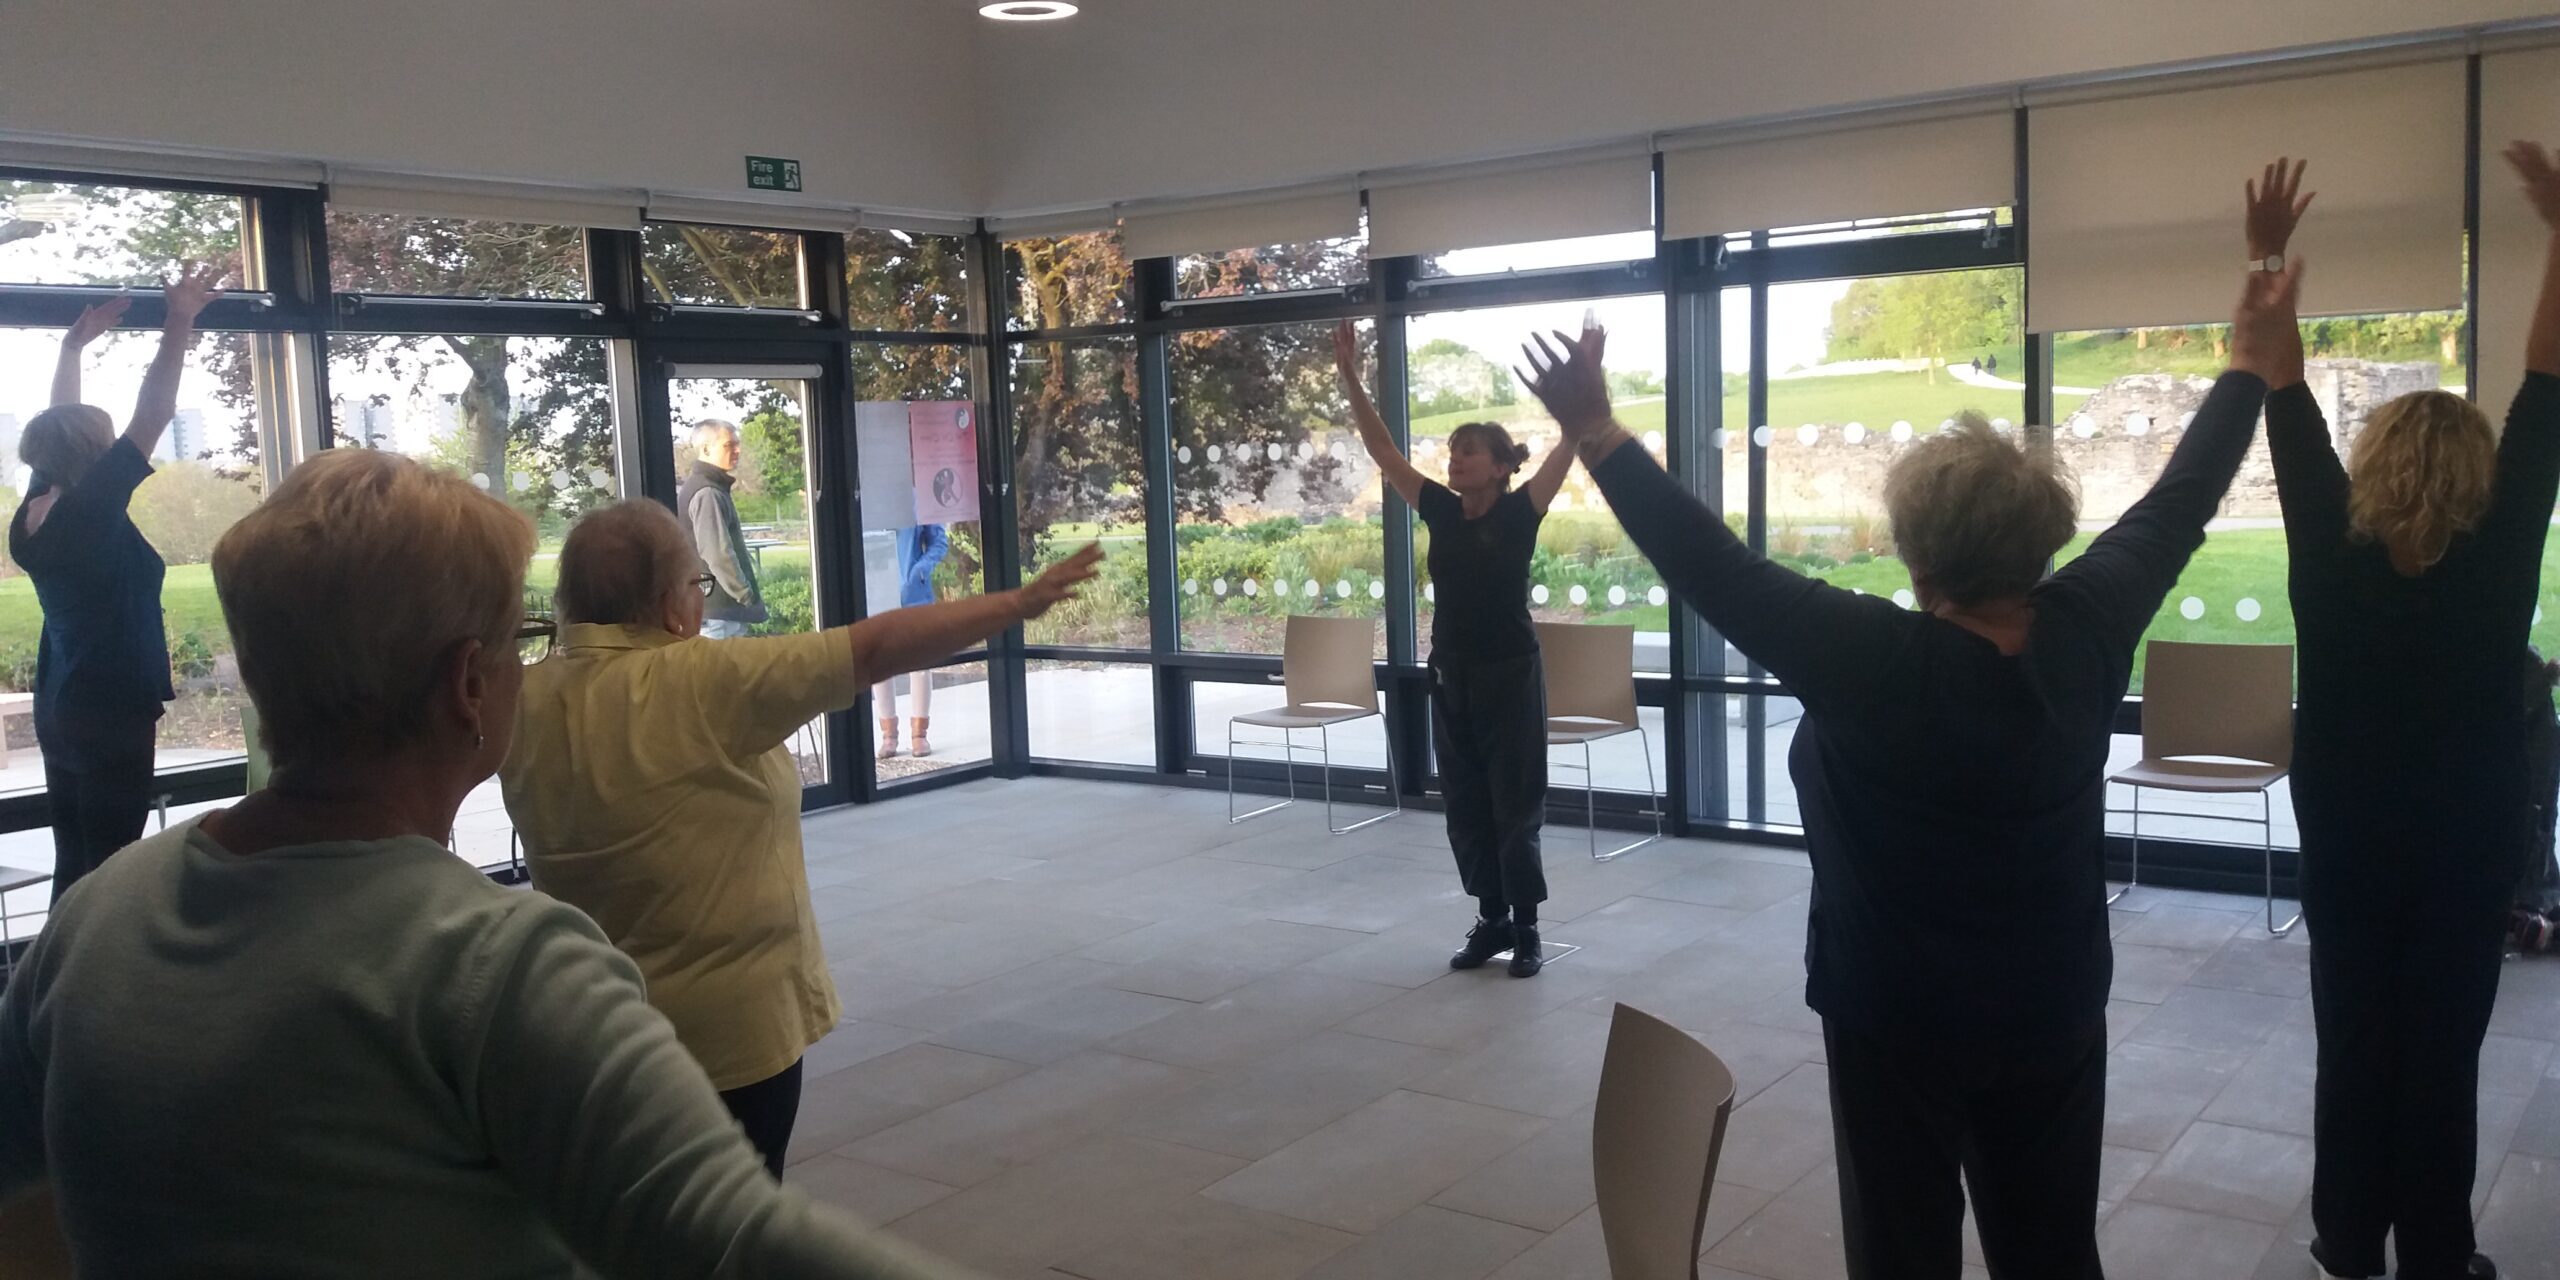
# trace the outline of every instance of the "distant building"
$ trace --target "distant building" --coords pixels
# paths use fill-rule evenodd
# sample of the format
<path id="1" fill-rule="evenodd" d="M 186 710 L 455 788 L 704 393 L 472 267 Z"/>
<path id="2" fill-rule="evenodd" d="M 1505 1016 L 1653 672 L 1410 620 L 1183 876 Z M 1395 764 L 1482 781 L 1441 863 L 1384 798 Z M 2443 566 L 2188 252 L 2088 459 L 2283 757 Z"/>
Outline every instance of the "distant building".
<path id="1" fill-rule="evenodd" d="M 176 411 L 154 456 L 163 461 L 197 461 L 202 459 L 208 448 L 207 430 L 202 409 L 187 408 Z"/>

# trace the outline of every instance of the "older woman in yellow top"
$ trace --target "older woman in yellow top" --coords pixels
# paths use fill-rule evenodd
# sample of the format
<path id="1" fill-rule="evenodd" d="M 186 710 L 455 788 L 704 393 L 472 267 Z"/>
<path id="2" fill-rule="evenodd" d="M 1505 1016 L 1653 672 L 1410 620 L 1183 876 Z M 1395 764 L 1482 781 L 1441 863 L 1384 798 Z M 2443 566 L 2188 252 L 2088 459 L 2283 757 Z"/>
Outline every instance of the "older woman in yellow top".
<path id="1" fill-rule="evenodd" d="M 642 969 L 650 1002 L 667 1016 L 772 1170 L 780 1174 L 799 1100 L 801 1055 L 834 1027 L 840 1012 L 811 907 L 802 852 L 799 771 L 787 743 L 814 716 L 852 707 L 870 684 L 929 664 L 1046 611 L 1094 574 L 1101 552 L 1090 546 L 1020 590 L 905 610 L 818 633 L 701 643 L 704 568 L 674 516 L 658 504 L 634 500 L 590 514 L 571 531 L 561 554 L 555 599 L 563 626 L 555 656 L 527 670 L 514 747 L 502 770 L 505 801 L 523 839 L 535 887 L 585 910 Z"/>

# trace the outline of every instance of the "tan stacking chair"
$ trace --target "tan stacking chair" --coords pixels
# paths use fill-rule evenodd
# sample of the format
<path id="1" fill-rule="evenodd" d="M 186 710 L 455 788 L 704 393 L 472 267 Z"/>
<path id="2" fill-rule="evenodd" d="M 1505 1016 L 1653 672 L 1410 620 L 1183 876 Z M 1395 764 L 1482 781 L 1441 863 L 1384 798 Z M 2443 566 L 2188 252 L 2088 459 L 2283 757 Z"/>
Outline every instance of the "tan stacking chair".
<path id="1" fill-rule="evenodd" d="M 2273 887 L 2271 787 L 2287 775 L 2293 746 L 2293 647 L 2289 645 L 2240 645 L 2153 641 L 2147 644 L 2142 716 L 2143 759 L 2108 779 L 2133 788 L 2133 809 L 2108 811 L 2132 814 L 2132 863 L 2127 884 L 2106 900 L 2112 904 L 2138 885 L 2143 791 L 2147 788 L 2198 794 L 2258 794 L 2260 801 L 2267 933 L 2283 937 L 2301 920 L 2299 914 L 2279 925 L 2276 919 Z"/>
<path id="2" fill-rule="evenodd" d="M 1583 762 L 1558 766 L 1579 771 L 1585 780 L 1587 845 L 1594 861 L 1606 861 L 1662 838 L 1663 808 L 1651 761 L 1649 734 L 1640 723 L 1633 673 L 1633 626 L 1536 623 L 1546 686 L 1549 748 L 1581 746 Z M 1605 852 L 1597 849 L 1596 786 L 1592 773 L 1592 745 L 1598 741 L 1628 734 L 1638 735 L 1643 749 L 1654 834 Z"/>
<path id="3" fill-rule="evenodd" d="M 1335 826 L 1330 778 L 1330 728 L 1371 716 L 1383 717 L 1373 666 L 1376 619 L 1293 615 L 1288 619 L 1283 658 L 1286 706 L 1230 718 L 1228 747 L 1228 820 L 1231 825 L 1295 804 L 1294 769 L 1297 731 L 1311 729 L 1319 734 L 1327 829 L 1334 835 L 1347 834 L 1402 813 L 1391 737 L 1386 755 L 1390 809 L 1385 813 L 1344 826 Z M 1283 749 L 1288 798 L 1241 815 L 1235 812 L 1235 750 L 1238 745 L 1275 746 Z M 1240 724 L 1281 730 L 1281 739 L 1239 742 L 1234 729 Z"/>
<path id="4" fill-rule="evenodd" d="M 1704 1222 L 1735 1093 L 1735 1078 L 1716 1054 L 1685 1032 L 1626 1004 L 1614 1009 L 1594 1115 L 1593 1164 L 1598 1211 L 1612 1280 L 1696 1280 Z"/>

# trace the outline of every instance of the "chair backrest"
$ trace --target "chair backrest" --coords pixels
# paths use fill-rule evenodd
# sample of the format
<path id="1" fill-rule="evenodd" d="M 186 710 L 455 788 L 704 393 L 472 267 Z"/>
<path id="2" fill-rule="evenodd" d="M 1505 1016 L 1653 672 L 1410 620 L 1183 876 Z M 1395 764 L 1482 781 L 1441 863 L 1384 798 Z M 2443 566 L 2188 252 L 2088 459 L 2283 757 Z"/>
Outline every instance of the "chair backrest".
<path id="1" fill-rule="evenodd" d="M 1712 1051 L 1688 1034 L 1640 1010 L 1619 1003 L 1614 1012 L 1594 1115 L 1593 1164 L 1599 1214 L 1612 1280 L 1694 1280 L 1708 1202 L 1735 1092 L 1733 1074 Z"/>
<path id="2" fill-rule="evenodd" d="M 2289 766 L 2293 739 L 2293 647 L 2289 645 L 2245 645 L 2152 641 L 2147 644 L 2141 723 L 2145 758 L 2158 759 L 2199 756 L 2231 757 L 2281 767 Z"/>
<path id="3" fill-rule="evenodd" d="M 246 778 L 244 794 L 257 792 L 265 788 L 272 773 L 272 761 L 261 737 L 259 720 L 253 704 L 244 696 L 239 705 L 239 713 L 246 753 Z"/>
<path id="4" fill-rule="evenodd" d="M 1597 720 L 1630 725 L 1637 723 L 1638 712 L 1633 667 L 1633 625 L 1588 625 L 1538 622 L 1534 624 L 1542 654 L 1548 717 Z"/>
<path id="5" fill-rule="evenodd" d="M 1290 706 L 1339 705 L 1377 710 L 1380 705 L 1373 660 L 1378 623 L 1375 618 L 1343 618 L 1295 615 L 1288 618 L 1283 657 L 1284 681 Z"/>

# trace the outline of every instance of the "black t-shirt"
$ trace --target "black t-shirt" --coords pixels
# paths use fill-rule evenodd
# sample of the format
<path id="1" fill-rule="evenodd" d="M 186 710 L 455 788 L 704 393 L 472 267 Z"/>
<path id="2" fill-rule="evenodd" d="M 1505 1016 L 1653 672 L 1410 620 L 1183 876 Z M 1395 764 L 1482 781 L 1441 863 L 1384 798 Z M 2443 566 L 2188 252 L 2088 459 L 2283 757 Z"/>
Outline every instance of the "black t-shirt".
<path id="1" fill-rule="evenodd" d="M 160 704 L 174 698 L 161 606 L 164 562 L 133 523 L 127 509 L 135 489 L 153 470 L 132 441 L 119 439 L 74 486 L 59 494 L 40 529 L 27 531 L 27 508 L 22 504 L 9 526 L 10 554 L 31 578 L 44 616 L 39 648 L 36 695 L 48 713 L 158 714 Z"/>
<path id="2" fill-rule="evenodd" d="M 1754 552 L 1639 447 L 1623 444 L 1591 470 L 1619 520 L 1674 593 L 1739 649 L 1770 670 L 1804 706 L 1789 753 L 1814 874 L 1807 957 L 1809 1005 L 1859 1030 L 1938 1037 L 2036 1037 L 2103 1027 L 2113 964 L 2103 862 L 2105 782 L 2113 723 L 2142 635 L 2198 545 L 2251 441 L 2267 389 L 2257 377 L 2233 372 L 2220 378 L 2148 494 L 2030 595 L 2034 617 L 2024 652 L 2011 655 L 1956 623 L 1805 577 Z"/>
<path id="3" fill-rule="evenodd" d="M 1506 491 L 1482 517 L 1468 519 L 1461 498 L 1442 484 L 1425 480 L 1414 506 L 1432 534 L 1427 559 L 1436 604 L 1432 629 L 1433 661 L 1492 662 L 1536 653 L 1538 646 L 1529 615 L 1530 565 L 1543 515 L 1521 489 Z"/>

